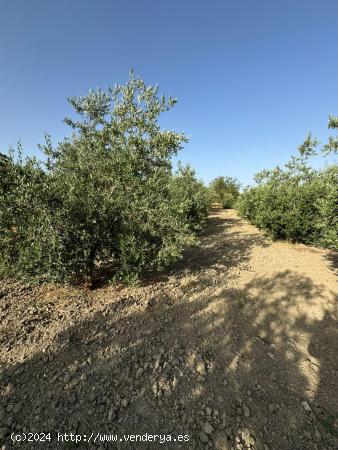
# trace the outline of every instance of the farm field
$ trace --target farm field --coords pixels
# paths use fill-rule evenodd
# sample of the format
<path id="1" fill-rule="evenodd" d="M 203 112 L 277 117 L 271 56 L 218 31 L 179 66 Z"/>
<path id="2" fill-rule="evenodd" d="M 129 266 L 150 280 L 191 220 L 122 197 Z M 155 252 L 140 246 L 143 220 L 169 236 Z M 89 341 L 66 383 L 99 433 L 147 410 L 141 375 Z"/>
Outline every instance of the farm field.
<path id="1" fill-rule="evenodd" d="M 233 209 L 212 208 L 199 246 L 187 250 L 182 260 L 169 271 L 148 278 L 136 287 L 107 285 L 91 290 L 48 283 L 35 287 L 16 282 L 1 281 L 0 288 L 0 420 L 0 441 L 4 449 L 11 448 L 10 434 L 14 432 L 52 432 L 52 441 L 44 443 L 44 448 L 84 448 L 78 444 L 56 442 L 55 433 L 104 434 L 152 434 L 189 436 L 189 441 L 181 444 L 170 442 L 158 444 L 157 448 L 291 450 L 333 450 L 338 448 L 338 398 L 336 386 L 338 367 L 337 252 L 283 241 L 273 242 L 255 227 L 239 217 Z M 118 442 L 114 448 L 155 448 L 156 444 Z M 112 448 L 111 443 L 86 443 L 86 448 Z M 42 448 L 29 443 L 22 443 L 19 448 Z"/>

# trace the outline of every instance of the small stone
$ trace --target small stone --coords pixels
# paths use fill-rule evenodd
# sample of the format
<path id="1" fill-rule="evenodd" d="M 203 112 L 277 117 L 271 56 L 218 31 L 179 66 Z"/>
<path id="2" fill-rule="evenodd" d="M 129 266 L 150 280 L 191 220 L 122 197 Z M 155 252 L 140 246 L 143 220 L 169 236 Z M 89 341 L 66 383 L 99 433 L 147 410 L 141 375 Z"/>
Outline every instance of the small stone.
<path id="1" fill-rule="evenodd" d="M 320 440 L 322 437 L 320 432 L 317 428 L 315 431 L 315 435 L 318 440 Z"/>
<path id="2" fill-rule="evenodd" d="M 309 440 L 311 440 L 312 437 L 310 432 L 306 430 L 303 431 L 303 436 Z"/>
<path id="3" fill-rule="evenodd" d="M 124 409 L 125 408 L 129 405 L 129 400 L 128 398 L 124 398 L 123 400 L 122 398 L 121 405 Z"/>
<path id="4" fill-rule="evenodd" d="M 211 434 L 214 430 L 210 423 L 209 422 L 205 422 L 204 426 L 203 427 L 203 431 L 207 434 Z"/>
<path id="5" fill-rule="evenodd" d="M 334 430 L 338 432 L 338 418 L 336 418 L 335 420 L 334 418 L 333 425 Z"/>
<path id="6" fill-rule="evenodd" d="M 6 422 L 9 428 L 12 427 L 14 421 L 13 417 L 9 415 L 8 417 L 7 415 Z"/>
<path id="7" fill-rule="evenodd" d="M 308 403 L 306 401 L 302 401 L 301 404 L 303 408 L 306 412 L 312 412 L 312 410 Z"/>
<path id="8" fill-rule="evenodd" d="M 268 355 L 270 359 L 275 360 L 275 357 L 272 353 L 268 352 L 267 355 Z"/>
<path id="9" fill-rule="evenodd" d="M 207 443 L 209 440 L 207 435 L 202 431 L 201 431 L 199 435 L 200 441 L 204 443 Z"/>
<path id="10" fill-rule="evenodd" d="M 5 437 L 8 433 L 8 429 L 5 427 L 1 427 L 0 430 L 0 439 L 4 439 Z"/>
<path id="11" fill-rule="evenodd" d="M 251 417 L 250 416 L 250 410 L 245 404 L 243 407 L 244 412 L 244 416 L 247 418 Z"/>
<path id="12" fill-rule="evenodd" d="M 214 438 L 214 442 L 215 448 L 220 449 L 229 448 L 227 447 L 229 446 L 225 447 L 225 442 L 226 444 L 228 440 L 227 433 L 226 431 L 217 432 Z"/>
<path id="13" fill-rule="evenodd" d="M 269 406 L 269 412 L 272 413 L 273 413 L 275 409 L 275 405 L 272 403 L 270 403 Z"/>
<path id="14" fill-rule="evenodd" d="M 203 376 L 206 375 L 206 369 L 205 362 L 202 360 L 198 360 L 196 363 L 196 369 L 197 373 Z"/>
<path id="15" fill-rule="evenodd" d="M 237 394 L 235 397 L 235 401 L 239 404 L 241 405 L 243 401 L 242 402 L 241 396 L 240 398 Z"/>
<path id="16" fill-rule="evenodd" d="M 158 387 L 157 382 L 154 382 L 152 386 L 152 390 L 155 396 L 156 394 L 157 396 L 158 391 Z"/>
<path id="17" fill-rule="evenodd" d="M 270 377 L 272 381 L 276 382 L 277 380 L 277 378 L 275 374 L 273 373 L 272 372 Z"/>
<path id="18" fill-rule="evenodd" d="M 108 421 L 111 422 L 115 421 L 117 418 L 118 412 L 117 408 L 113 407 L 109 410 L 108 415 Z"/>
<path id="19" fill-rule="evenodd" d="M 156 355 L 154 359 L 155 359 L 154 367 L 156 371 L 157 370 L 158 370 L 160 366 L 160 360 L 161 356 L 160 355 Z"/>
<path id="20" fill-rule="evenodd" d="M 64 383 L 68 383 L 70 381 L 70 377 L 71 378 L 69 374 L 66 374 L 64 377 Z"/>

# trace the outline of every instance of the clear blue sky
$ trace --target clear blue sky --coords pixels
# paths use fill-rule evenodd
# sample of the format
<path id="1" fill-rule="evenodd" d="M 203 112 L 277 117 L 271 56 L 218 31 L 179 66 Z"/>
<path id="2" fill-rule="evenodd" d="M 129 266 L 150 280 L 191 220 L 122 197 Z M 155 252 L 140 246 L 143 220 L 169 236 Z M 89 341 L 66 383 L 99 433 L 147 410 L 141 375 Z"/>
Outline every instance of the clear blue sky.
<path id="1" fill-rule="evenodd" d="M 0 15 L 0 150 L 5 151 L 10 143 L 20 138 L 28 154 L 39 154 L 37 146 L 46 130 L 56 142 L 70 132 L 61 120 L 71 112 L 66 100 L 68 96 L 85 94 L 89 89 L 126 81 L 130 67 L 148 83 L 159 83 L 161 92 L 178 98 L 179 102 L 175 109 L 165 115 L 161 122 L 165 127 L 184 131 L 193 137 L 180 154 L 180 160 L 190 162 L 205 181 L 221 174 L 235 176 L 248 184 L 255 172 L 285 162 L 302 141 L 309 130 L 323 140 L 327 135 L 327 115 L 338 113 L 338 0 L 204 0 L 128 0 L 1 0 Z"/>

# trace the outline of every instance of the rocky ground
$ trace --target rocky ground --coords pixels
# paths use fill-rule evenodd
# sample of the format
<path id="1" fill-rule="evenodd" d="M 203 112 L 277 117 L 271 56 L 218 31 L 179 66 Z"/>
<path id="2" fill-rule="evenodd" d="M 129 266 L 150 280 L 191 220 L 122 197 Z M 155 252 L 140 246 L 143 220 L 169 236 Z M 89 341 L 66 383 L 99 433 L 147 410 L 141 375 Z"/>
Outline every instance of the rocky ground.
<path id="1" fill-rule="evenodd" d="M 21 449 L 42 448 L 200 449 L 249 450 L 332 450 L 338 448 L 338 350 L 336 253 L 282 242 L 272 243 L 253 227 L 237 217 L 234 211 L 213 210 L 199 248 L 189 250 L 180 264 L 169 274 L 147 281 L 135 288 L 105 286 L 94 291 L 51 285 L 32 287 L 10 282 L 0 284 L 0 449 L 12 448 L 11 434 L 51 432 L 52 440 L 44 443 L 26 442 L 14 446 Z M 86 435 L 99 433 L 134 434 L 189 435 L 188 442 L 144 443 L 88 443 L 56 442 L 56 432 Z"/>

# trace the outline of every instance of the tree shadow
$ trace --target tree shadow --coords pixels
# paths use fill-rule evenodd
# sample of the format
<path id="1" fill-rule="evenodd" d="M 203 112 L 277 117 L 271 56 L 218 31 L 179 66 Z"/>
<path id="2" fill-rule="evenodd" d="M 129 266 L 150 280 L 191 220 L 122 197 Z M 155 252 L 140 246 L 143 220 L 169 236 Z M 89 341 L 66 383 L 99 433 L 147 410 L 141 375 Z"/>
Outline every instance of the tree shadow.
<path id="1" fill-rule="evenodd" d="M 338 275 L 338 252 L 334 250 L 327 250 L 326 258 L 329 263 L 330 268 L 332 269 L 334 273 Z"/>
<path id="2" fill-rule="evenodd" d="M 0 384 L 3 408 L 0 412 L 0 418 L 7 431 L 2 443 L 10 444 L 9 433 L 13 431 L 54 432 L 54 438 L 45 448 L 70 448 L 69 444 L 56 441 L 56 433 L 77 432 L 87 436 L 93 433 L 143 434 L 190 435 L 189 443 L 116 443 L 114 448 L 145 449 L 163 448 L 295 450 L 337 448 L 334 407 L 337 397 L 334 382 L 337 372 L 337 335 L 336 298 L 333 293 L 328 296 L 324 286 L 316 285 L 308 278 L 290 270 L 255 278 L 242 287 L 229 288 L 222 281 L 225 274 L 216 272 L 218 265 L 226 267 L 245 263 L 249 257 L 255 237 L 238 243 L 237 231 L 233 232 L 234 242 L 228 245 L 226 259 L 222 253 L 223 239 L 231 239 L 231 224 L 215 219 L 203 245 L 212 245 L 208 260 L 195 265 L 193 254 L 186 257 L 195 272 L 184 277 L 130 290 L 100 292 L 106 300 L 86 315 L 78 314 L 75 324 L 65 324 L 64 328 L 55 334 L 48 347 L 35 352 L 23 362 L 3 365 Z M 82 443 L 78 448 L 112 448 L 112 443 Z M 21 448 L 39 448 L 36 444 L 22 443 Z M 210 233 L 219 238 L 219 244 L 209 239 Z M 195 282 L 194 276 L 202 278 L 200 283 Z"/>
<path id="3" fill-rule="evenodd" d="M 167 281 L 170 276 L 182 277 L 188 273 L 198 275 L 207 269 L 216 271 L 220 273 L 244 263 L 249 260 L 251 253 L 252 247 L 266 247 L 271 245 L 270 241 L 258 231 L 256 233 L 246 234 L 240 231 L 240 225 L 244 222 L 240 218 L 229 215 L 223 216 L 224 208 L 213 208 L 210 213 L 206 227 L 199 235 L 199 244 L 195 247 L 186 249 L 183 253 L 182 259 L 172 265 L 169 271 L 158 273 L 153 273 L 144 278 L 141 283 L 143 285 L 160 281 Z"/>

